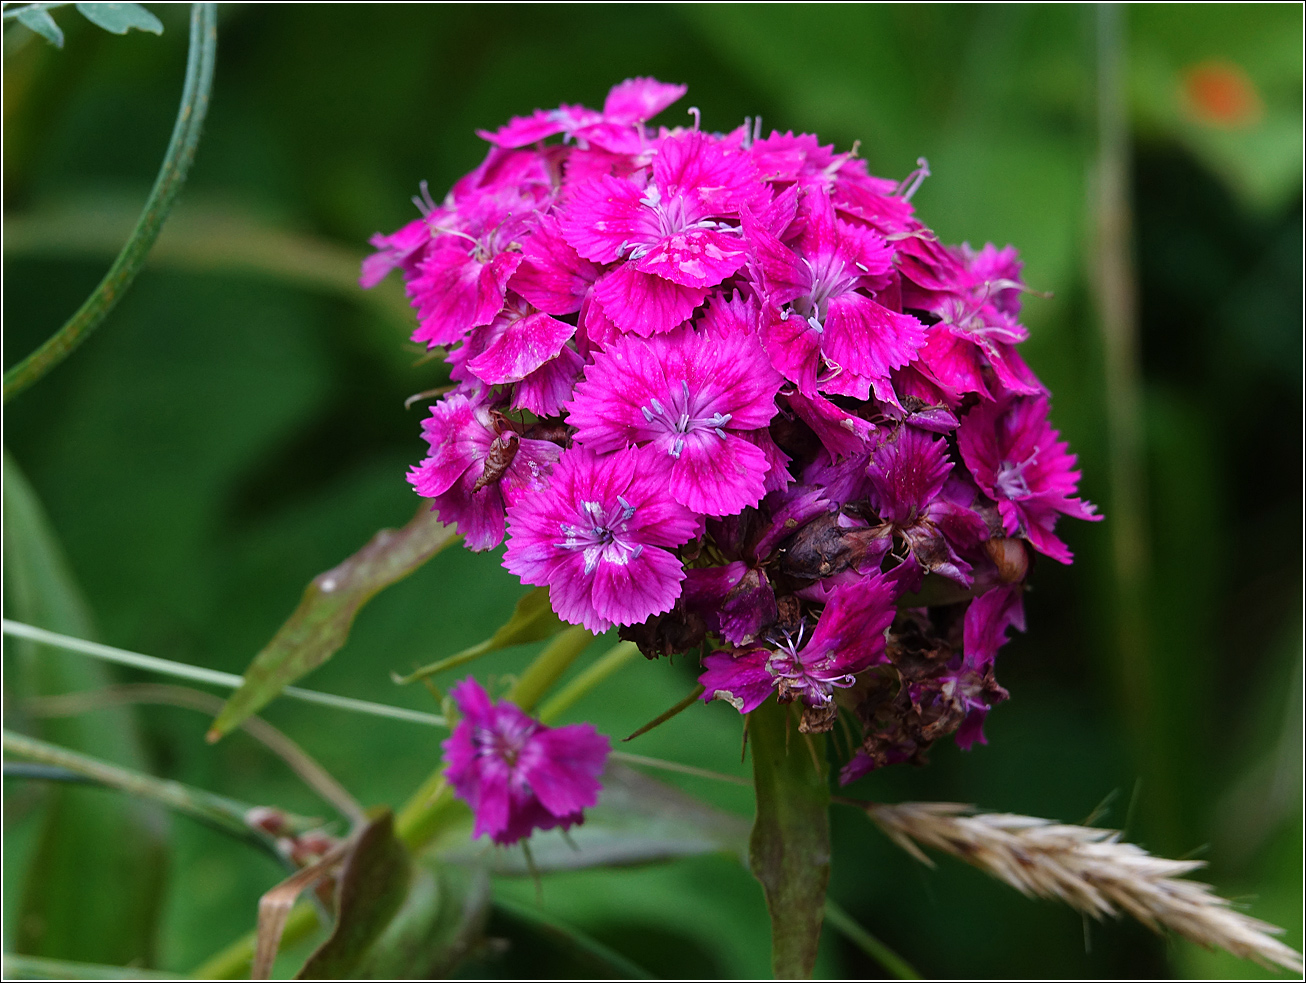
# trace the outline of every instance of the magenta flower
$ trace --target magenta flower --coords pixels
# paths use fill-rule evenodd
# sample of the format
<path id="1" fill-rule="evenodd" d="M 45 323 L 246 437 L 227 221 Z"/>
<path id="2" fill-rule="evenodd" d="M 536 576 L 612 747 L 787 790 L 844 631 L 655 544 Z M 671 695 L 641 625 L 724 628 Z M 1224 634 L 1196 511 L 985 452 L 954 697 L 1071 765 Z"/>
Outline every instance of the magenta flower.
<path id="1" fill-rule="evenodd" d="M 922 567 L 967 584 L 970 580 L 971 566 L 957 554 L 956 547 L 970 547 L 987 536 L 987 528 L 981 517 L 966 506 L 949 500 L 943 493 L 954 466 L 948 459 L 946 442 L 924 431 L 908 426 L 899 430 L 895 438 L 874 450 L 867 470 L 872 486 L 871 502 L 880 516 L 883 534 L 901 537 Z"/>
<path id="2" fill-rule="evenodd" d="M 730 515 L 761 501 L 771 463 L 766 452 L 741 434 L 766 427 L 776 412 L 774 398 L 782 380 L 771 367 L 749 325 L 755 322 L 755 310 L 742 300 L 717 303 L 699 331 L 687 325 L 671 333 L 647 339 L 623 337 L 614 342 L 589 367 L 568 409 L 577 442 L 601 454 L 633 445 L 650 447 L 657 452 L 646 459 L 676 500 L 690 510 L 707 515 Z"/>
<path id="3" fill-rule="evenodd" d="M 871 296 L 888 285 L 892 251 L 874 231 L 838 221 L 828 198 L 809 193 L 799 210 L 805 226 L 795 252 L 745 214 L 744 228 L 753 251 L 755 275 L 768 306 L 761 323 L 761 340 L 774 365 L 805 394 L 836 393 L 868 400 L 872 387 L 888 392 L 890 371 L 908 363 L 925 338 L 916 318 L 888 309 Z"/>
<path id="4" fill-rule="evenodd" d="M 1035 549 L 1063 563 L 1071 563 L 1072 553 L 1052 532 L 1060 513 L 1090 521 L 1101 520 L 1092 504 L 1075 497 L 1080 472 L 1074 469 L 1076 458 L 1049 423 L 1049 401 L 1044 397 L 1020 397 L 1003 406 L 983 400 L 963 418 L 957 435 L 961 454 L 977 485 L 997 503 L 1007 536 L 1023 535 Z"/>
<path id="5" fill-rule="evenodd" d="M 557 445 L 547 441 L 523 438 L 487 407 L 475 404 L 464 395 L 454 393 L 432 407 L 429 418 L 423 423 L 424 434 L 432 453 L 409 472 L 408 479 L 420 495 L 434 499 L 433 507 L 443 522 L 456 523 L 468 547 L 479 551 L 493 548 L 503 540 L 505 508 L 525 493 L 542 491 L 547 485 L 547 476 L 562 451 Z"/>
<path id="6" fill-rule="evenodd" d="M 855 675 L 884 660 L 885 633 L 894 619 L 894 580 L 878 573 L 834 590 L 809 639 L 805 621 L 792 632 L 782 629 L 771 639 L 775 648 L 758 646 L 734 652 L 725 650 L 712 653 L 703 660 L 706 670 L 698 679 L 705 689 L 703 700 L 724 699 L 742 713 L 750 712 L 762 703 L 774 687 L 784 702 L 799 698 L 809 707 L 823 708 L 832 704 L 834 688 L 847 688 L 855 683 Z"/>
<path id="7" fill-rule="evenodd" d="M 708 290 L 742 268 L 748 255 L 739 230 L 723 220 L 737 217 L 741 207 L 759 206 L 769 199 L 747 155 L 727 151 L 706 135 L 695 130 L 665 136 L 656 145 L 650 181 L 646 185 L 629 179 L 602 176 L 573 187 L 562 228 L 566 238 L 581 256 L 600 264 L 620 263 L 596 283 L 595 293 L 606 314 L 620 329 L 646 336 L 677 328 L 707 297 Z"/>
<path id="8" fill-rule="evenodd" d="M 680 560 L 669 548 L 684 544 L 700 532 L 700 521 L 670 496 L 648 452 L 634 448 L 601 456 L 584 447 L 566 451 L 555 466 L 548 490 L 520 500 L 509 513 L 510 537 L 503 565 L 527 584 L 549 586 L 552 605 L 561 618 L 598 634 L 618 624 L 630 625 L 671 609 L 679 595 L 685 573 Z"/>
<path id="9" fill-rule="evenodd" d="M 501 147 L 518 148 L 561 133 L 567 142 L 573 140 L 583 148 L 593 145 L 615 153 L 637 153 L 643 146 L 643 123 L 657 115 L 686 94 L 687 86 L 662 83 L 652 78 L 631 78 L 613 87 L 608 94 L 602 113 L 577 105 L 564 105 L 553 111 L 536 110 L 531 117 L 516 117 L 495 133 L 479 130 L 477 135 Z"/>
<path id="10" fill-rule="evenodd" d="M 473 838 L 489 835 L 500 846 L 515 843 L 538 829 L 567 828 L 584 822 L 583 810 L 596 804 L 611 743 L 588 724 L 573 724 L 552 730 L 508 702 L 493 703 L 473 678 L 467 678 L 450 691 L 463 717 L 443 744 L 447 764 L 445 775 L 457 795 L 471 807 L 474 818 Z"/>

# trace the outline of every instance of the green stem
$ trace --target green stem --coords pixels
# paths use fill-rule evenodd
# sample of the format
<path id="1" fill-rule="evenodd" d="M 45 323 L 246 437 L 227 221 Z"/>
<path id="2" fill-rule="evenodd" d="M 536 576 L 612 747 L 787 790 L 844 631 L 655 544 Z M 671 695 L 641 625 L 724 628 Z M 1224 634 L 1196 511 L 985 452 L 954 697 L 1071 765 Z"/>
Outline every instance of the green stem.
<path id="1" fill-rule="evenodd" d="M 638 649 L 632 642 L 622 642 L 615 646 L 586 668 L 542 706 L 538 715 L 542 722 L 550 725 L 579 700 L 628 663 L 639 654 Z"/>
<path id="2" fill-rule="evenodd" d="M 129 651 L 53 632 L 20 622 L 3 619 L 0 623 L 4 634 L 27 639 L 65 650 L 77 652 L 103 660 L 175 677 L 235 689 L 243 685 L 244 677 Z M 289 686 L 283 689 L 281 695 L 338 709 L 438 727 L 447 727 L 445 717 L 414 710 Z"/>
<path id="3" fill-rule="evenodd" d="M 153 801 L 193 817 L 242 839 L 256 843 L 278 856 L 275 838 L 245 821 L 251 806 L 206 791 L 123 768 L 40 740 L 6 730 L 3 734 L 3 749 L 5 754 L 66 770 L 112 788 Z M 288 825 L 302 829 L 310 828 L 314 823 L 301 817 L 287 816 Z"/>
<path id="4" fill-rule="evenodd" d="M 753 787 L 753 782 L 747 779 L 676 762 L 615 751 L 609 753 L 609 760 L 640 767 L 645 767 L 709 779 L 742 786 Z"/>
<path id="5" fill-rule="evenodd" d="M 829 924 L 853 943 L 896 979 L 917 980 L 923 978 L 910 964 L 857 922 L 835 902 L 827 898 L 825 905 L 825 916 Z"/>
<path id="6" fill-rule="evenodd" d="M 257 934 L 252 931 L 211 957 L 189 974 L 192 979 L 233 979 L 247 977 L 252 964 L 257 940 Z M 317 910 L 311 902 L 301 901 L 291 910 L 282 933 L 280 946 L 284 951 L 309 936 L 318 926 Z"/>
<path id="7" fill-rule="evenodd" d="M 216 50 L 216 3 L 195 3 L 192 8 L 188 60 L 181 103 L 168 149 L 148 200 L 129 239 L 98 286 L 71 318 L 33 353 L 4 374 L 3 400 L 7 401 L 37 381 L 69 355 L 102 322 L 137 276 L 183 185 L 194 158 L 209 103 Z"/>
<path id="8" fill-rule="evenodd" d="M 87 980 L 173 980 L 175 975 L 127 967 L 87 963 L 7 953 L 3 957 L 3 975 L 5 979 L 64 979 Z"/>
<path id="9" fill-rule="evenodd" d="M 593 636 L 583 627 L 573 626 L 560 633 L 535 659 L 522 674 L 507 698 L 527 713 L 531 713 L 539 701 L 558 679 L 593 640 Z"/>

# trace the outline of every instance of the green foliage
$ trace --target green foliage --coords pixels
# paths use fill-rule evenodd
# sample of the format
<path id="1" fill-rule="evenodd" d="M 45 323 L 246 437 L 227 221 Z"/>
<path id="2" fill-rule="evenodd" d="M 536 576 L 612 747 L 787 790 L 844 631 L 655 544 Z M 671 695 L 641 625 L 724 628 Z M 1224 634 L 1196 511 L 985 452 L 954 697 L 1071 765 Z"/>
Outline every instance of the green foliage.
<path id="1" fill-rule="evenodd" d="M 797 704 L 783 705 L 770 699 L 748 715 L 748 730 L 753 760 L 757 811 L 749 844 L 749 865 L 764 889 L 772 927 L 772 968 L 776 978 L 811 978 L 815 966 L 830 872 L 830 845 L 828 769 L 824 736 L 798 733 Z"/>
<path id="2" fill-rule="evenodd" d="M 357 612 L 377 593 L 407 576 L 457 539 L 455 530 L 438 522 L 431 511 L 423 506 L 409 523 L 400 530 L 382 529 L 358 552 L 318 576 L 307 586 L 300 604 L 270 642 L 256 656 L 244 674 L 245 682 L 230 699 L 209 730 L 209 741 L 217 740 L 276 697 L 286 686 L 324 663 L 345 644 Z"/>
<path id="3" fill-rule="evenodd" d="M 406 676 L 392 675 L 397 684 L 406 684 L 474 661 L 482 656 L 508 647 L 546 640 L 564 628 L 565 624 L 555 614 L 550 604 L 548 587 L 535 587 L 518 601 L 509 620 L 502 625 L 488 638 L 451 656 L 427 665 Z"/>
<path id="4" fill-rule="evenodd" d="M 38 34 L 57 47 L 62 49 L 64 42 L 63 32 L 48 11 L 46 4 L 34 4 L 15 13 L 17 20 L 26 27 Z"/>
<path id="5" fill-rule="evenodd" d="M 93 23 L 107 31 L 116 34 L 126 34 L 129 29 L 136 29 L 159 35 L 163 34 L 163 25 L 156 17 L 143 7 L 135 3 L 90 3 L 78 2 L 75 7 L 81 14 Z"/>
<path id="6" fill-rule="evenodd" d="M 308 959 L 297 978 L 303 979 L 335 979 L 354 978 L 386 930 L 396 912 L 404 905 L 413 872 L 408 852 L 394 835 L 393 816 L 387 808 L 361 831 L 346 858 L 339 876 L 336 901 L 337 919 L 329 937 Z"/>

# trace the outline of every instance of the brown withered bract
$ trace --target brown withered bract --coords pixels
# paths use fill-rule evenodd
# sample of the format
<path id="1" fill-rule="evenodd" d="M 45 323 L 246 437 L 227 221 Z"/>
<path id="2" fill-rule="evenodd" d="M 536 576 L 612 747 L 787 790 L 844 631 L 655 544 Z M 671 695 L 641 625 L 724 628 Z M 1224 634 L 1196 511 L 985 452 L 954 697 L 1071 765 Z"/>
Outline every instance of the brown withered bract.
<path id="1" fill-rule="evenodd" d="M 620 627 L 618 634 L 620 638 L 634 643 L 646 658 L 651 659 L 683 653 L 701 644 L 706 638 L 706 623 L 700 615 L 686 610 L 682 601 L 677 601 L 672 610 L 665 614 L 653 616 L 641 624 Z"/>

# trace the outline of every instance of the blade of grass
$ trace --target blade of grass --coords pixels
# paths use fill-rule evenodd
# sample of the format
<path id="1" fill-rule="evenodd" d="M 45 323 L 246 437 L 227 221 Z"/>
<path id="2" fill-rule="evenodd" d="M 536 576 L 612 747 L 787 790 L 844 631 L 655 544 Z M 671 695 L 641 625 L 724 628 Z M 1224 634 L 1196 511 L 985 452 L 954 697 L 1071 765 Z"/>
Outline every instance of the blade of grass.
<path id="1" fill-rule="evenodd" d="M 538 908 L 501 897 L 496 897 L 493 906 L 512 918 L 526 923 L 563 943 L 578 953 L 600 964 L 605 971 L 613 973 L 614 978 L 651 979 L 650 974 L 628 958 L 576 928 L 557 919 Z"/>
<path id="2" fill-rule="evenodd" d="M 171 980 L 176 978 L 171 974 L 126 967 L 61 960 L 6 953 L 3 957 L 3 979 L 132 980 Z"/>
<path id="3" fill-rule="evenodd" d="M 623 742 L 628 742 L 648 732 L 664 723 L 690 707 L 703 694 L 705 687 L 700 684 L 679 702 L 623 739 Z"/>
<path id="4" fill-rule="evenodd" d="M 34 352 L 4 374 L 3 396 L 5 403 L 41 378 L 70 354 L 102 322 L 137 276 L 183 185 L 195 155 L 209 103 L 215 61 L 217 16 L 215 3 L 197 3 L 192 6 L 188 60 L 181 103 L 167 150 L 153 188 L 132 234 L 98 286 L 70 319 Z"/>
<path id="5" fill-rule="evenodd" d="M 275 837 L 249 823 L 246 818 L 254 807 L 210 792 L 127 769 L 33 738 L 4 730 L 3 749 L 5 754 L 41 764 L 62 768 L 114 789 L 159 803 L 242 839 L 253 842 L 279 857 Z M 286 814 L 287 826 L 296 829 L 309 829 L 318 824 L 312 820 Z"/>
<path id="6" fill-rule="evenodd" d="M 857 922 L 843 909 L 833 901 L 827 898 L 825 905 L 826 921 L 895 978 L 900 979 L 915 980 L 923 978 L 910 964 Z"/>
<path id="7" fill-rule="evenodd" d="M 223 701 L 216 696 L 189 688 L 164 684 L 130 684 L 96 691 L 35 698 L 25 701 L 24 707 L 35 716 L 58 716 L 75 715 L 104 707 L 128 704 L 151 703 L 184 707 L 212 715 L 221 709 Z M 304 783 L 356 825 L 366 822 L 365 813 L 353 796 L 324 768 L 295 742 L 278 729 L 255 715 L 246 719 L 241 726 L 248 734 L 278 756 Z"/>
<path id="8" fill-rule="evenodd" d="M 137 653 L 52 632 L 19 622 L 3 619 L 0 624 L 4 634 L 28 639 L 67 650 L 78 652 L 104 660 L 162 674 L 234 689 L 242 685 L 244 677 Z M 285 696 L 338 709 L 439 727 L 449 726 L 443 716 L 295 687 L 286 687 L 282 692 Z"/>

